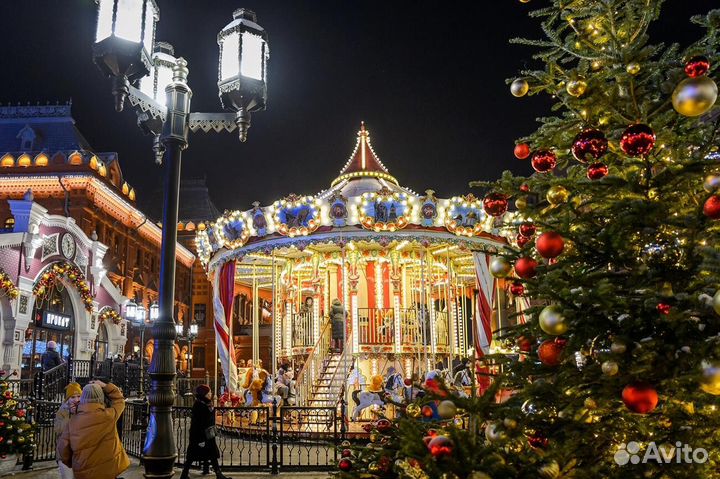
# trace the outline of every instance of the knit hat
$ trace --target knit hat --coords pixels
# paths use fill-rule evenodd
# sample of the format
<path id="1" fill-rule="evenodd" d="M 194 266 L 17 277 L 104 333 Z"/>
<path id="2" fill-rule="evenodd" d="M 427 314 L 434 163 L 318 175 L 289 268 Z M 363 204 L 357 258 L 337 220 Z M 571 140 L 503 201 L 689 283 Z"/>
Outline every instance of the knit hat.
<path id="1" fill-rule="evenodd" d="M 57 348 L 57 344 L 56 342 L 51 340 L 52 341 L 48 341 L 47 345 L 47 349 L 54 350 Z"/>
<path id="2" fill-rule="evenodd" d="M 66 401 L 72 397 L 77 395 L 78 396 L 82 394 L 82 389 L 80 385 L 76 382 L 70 382 L 65 388 L 65 399 Z"/>
<path id="3" fill-rule="evenodd" d="M 102 389 L 99 385 L 95 384 L 88 384 L 83 387 L 81 396 L 80 400 L 80 404 L 97 403 L 104 404 L 104 394 Z"/>
<path id="4" fill-rule="evenodd" d="M 208 384 L 202 384 L 197 387 L 195 391 L 196 397 L 200 398 L 204 398 L 211 390 Z"/>

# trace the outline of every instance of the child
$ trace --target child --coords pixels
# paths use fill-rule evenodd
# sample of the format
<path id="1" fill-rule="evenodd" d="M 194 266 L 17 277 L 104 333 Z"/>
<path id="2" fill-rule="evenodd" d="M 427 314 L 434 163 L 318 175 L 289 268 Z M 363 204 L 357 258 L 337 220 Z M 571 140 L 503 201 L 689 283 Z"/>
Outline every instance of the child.
<path id="1" fill-rule="evenodd" d="M 55 416 L 54 423 L 54 430 L 56 442 L 70 420 L 71 415 L 76 413 L 82 391 L 81 387 L 77 382 L 72 382 L 65 387 L 65 400 L 61 405 Z M 73 479 L 74 477 L 72 469 L 64 464 L 57 458 L 58 467 L 61 479 Z"/>

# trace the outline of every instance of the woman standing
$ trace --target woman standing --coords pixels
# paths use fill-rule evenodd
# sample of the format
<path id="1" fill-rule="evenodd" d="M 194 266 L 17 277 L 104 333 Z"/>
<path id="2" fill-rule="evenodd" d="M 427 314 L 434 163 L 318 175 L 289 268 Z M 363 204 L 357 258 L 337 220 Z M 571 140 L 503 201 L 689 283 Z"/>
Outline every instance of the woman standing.
<path id="1" fill-rule="evenodd" d="M 95 380 L 83 388 L 76 414 L 72 415 L 61 434 L 57 444 L 57 454 L 65 465 L 72 468 L 75 479 L 115 478 L 129 467 L 130 462 L 119 439 L 116 424 L 125 407 L 125 400 L 119 389 L 114 384 L 108 384 Z M 106 398 L 110 403 L 109 407 L 104 406 Z"/>
<path id="2" fill-rule="evenodd" d="M 212 393 L 208 385 L 203 384 L 196 388 L 195 397 L 195 402 L 192 409 L 192 413 L 189 436 L 189 444 L 187 449 L 184 467 L 180 479 L 188 479 L 191 464 L 196 461 L 209 461 L 212 465 L 218 479 L 230 479 L 222 474 L 218 460 L 220 453 L 215 438 L 215 414 L 212 405 Z"/>

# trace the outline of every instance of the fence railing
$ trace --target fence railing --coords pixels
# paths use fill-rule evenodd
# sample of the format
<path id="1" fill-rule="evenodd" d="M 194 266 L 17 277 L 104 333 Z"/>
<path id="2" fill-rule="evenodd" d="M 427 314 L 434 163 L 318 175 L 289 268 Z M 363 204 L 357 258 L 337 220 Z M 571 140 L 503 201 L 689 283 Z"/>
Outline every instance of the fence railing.
<path id="1" fill-rule="evenodd" d="M 292 315 L 292 347 L 301 347 L 308 348 L 312 347 L 317 340 L 314 336 L 314 315 L 312 311 Z"/>
<path id="2" fill-rule="evenodd" d="M 304 470 L 324 471 L 333 469 L 338 458 L 337 447 L 345 438 L 345 404 L 341 401 L 341 407 L 279 407 L 275 405 L 263 407 L 214 408 L 217 428 L 216 440 L 221 454 L 220 463 L 225 470 L 251 470 L 270 473 Z M 33 461 L 55 460 L 56 444 L 53 419 L 61 403 L 52 401 L 34 400 L 27 417 L 36 425 Z M 123 414 L 118 423 L 119 436 L 128 455 L 141 458 L 149 416 L 148 402 L 141 400 L 128 400 Z M 192 408 L 188 406 L 174 406 L 173 417 L 178 466 L 184 465 L 188 445 L 190 424 L 192 419 Z"/>
<path id="3" fill-rule="evenodd" d="M 358 332 L 359 344 L 364 345 L 390 345 L 394 344 L 394 318 L 395 314 L 393 308 L 358 308 Z"/>

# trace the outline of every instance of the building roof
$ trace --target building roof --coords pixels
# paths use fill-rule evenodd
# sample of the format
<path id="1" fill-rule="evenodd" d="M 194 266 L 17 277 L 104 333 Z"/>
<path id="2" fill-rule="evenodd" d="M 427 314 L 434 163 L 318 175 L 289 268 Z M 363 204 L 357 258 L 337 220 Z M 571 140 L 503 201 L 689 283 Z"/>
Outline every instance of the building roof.
<path id="1" fill-rule="evenodd" d="M 0 151 L 7 152 L 31 151 L 38 152 L 42 151 L 53 153 L 60 151 L 66 152 L 91 150 L 89 143 L 77 128 L 71 114 L 71 103 L 66 104 L 46 105 L 16 105 L 0 106 Z M 29 143 L 23 144 L 23 139 L 29 139 Z M 30 148 L 23 147 L 30 144 Z"/>

